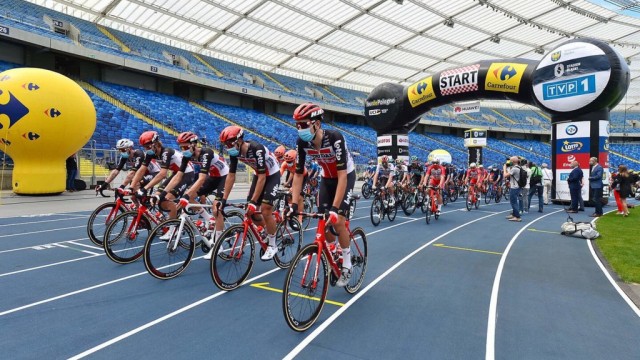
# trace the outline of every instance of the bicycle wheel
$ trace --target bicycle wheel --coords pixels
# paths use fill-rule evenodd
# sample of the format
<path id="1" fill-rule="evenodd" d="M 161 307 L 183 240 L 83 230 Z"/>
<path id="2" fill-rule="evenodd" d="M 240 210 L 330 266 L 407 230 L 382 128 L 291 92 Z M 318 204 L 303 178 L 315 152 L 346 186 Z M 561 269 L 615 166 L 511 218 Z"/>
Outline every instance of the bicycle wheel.
<path id="1" fill-rule="evenodd" d="M 424 201 L 426 205 L 425 207 L 424 205 L 425 217 L 426 223 L 428 224 L 430 223 L 431 215 L 431 200 L 430 196 L 426 196 Z"/>
<path id="2" fill-rule="evenodd" d="M 220 238 L 216 243 L 213 249 L 213 254 L 218 254 L 211 257 L 210 270 L 211 276 L 215 285 L 222 290 L 230 291 L 239 287 L 247 278 L 254 264 L 255 250 L 255 244 L 256 240 L 251 232 L 244 233 L 244 224 L 239 224 L 230 227 L 222 233 Z"/>
<path id="3" fill-rule="evenodd" d="M 509 189 L 507 188 L 503 188 L 503 196 L 506 201 L 510 200 L 509 199 Z"/>
<path id="4" fill-rule="evenodd" d="M 352 294 L 358 291 L 364 281 L 367 265 L 367 242 L 364 230 L 360 226 L 351 232 L 351 237 L 350 252 L 352 267 L 352 274 L 349 283 L 345 286 L 345 290 L 349 293 Z"/>
<path id="5" fill-rule="evenodd" d="M 184 222 L 182 232 L 178 231 L 181 223 L 181 219 L 171 219 L 158 224 L 150 234 L 145 244 L 144 253 L 144 264 L 149 274 L 158 279 L 164 280 L 173 278 L 181 274 L 187 267 L 190 263 L 194 253 L 196 245 L 195 240 L 195 235 L 192 228 Z"/>
<path id="6" fill-rule="evenodd" d="M 474 205 L 476 210 L 477 209 L 478 209 L 480 204 L 480 200 L 481 199 L 477 198 L 476 197 Z"/>
<path id="7" fill-rule="evenodd" d="M 402 208 L 405 215 L 409 216 L 413 214 L 415 210 L 416 206 L 416 194 L 413 193 L 406 196 L 402 203 Z"/>
<path id="8" fill-rule="evenodd" d="M 441 195 L 442 197 L 442 205 L 445 206 L 447 205 L 448 201 L 448 196 L 446 195 L 444 190 L 443 190 Z"/>
<path id="9" fill-rule="evenodd" d="M 302 210 L 307 213 L 311 213 L 313 210 L 313 206 L 312 202 L 310 198 L 306 197 L 304 200 L 303 205 L 304 209 Z M 303 224 L 303 230 L 307 229 L 310 223 L 311 217 L 303 217 L 302 226 Z"/>
<path id="10" fill-rule="evenodd" d="M 397 201 L 398 201 L 396 198 L 396 203 L 392 206 L 387 206 L 387 218 L 388 218 L 390 222 L 393 222 L 395 220 L 397 213 L 398 204 Z"/>
<path id="11" fill-rule="evenodd" d="M 502 195 L 496 191 L 495 200 L 494 198 L 495 202 L 495 203 L 499 203 L 501 199 Z"/>
<path id="12" fill-rule="evenodd" d="M 118 215 L 108 226 L 104 236 L 103 247 L 108 258 L 113 261 L 120 264 L 127 264 L 135 261 L 143 254 L 144 246 L 144 242 L 152 229 L 151 224 L 147 217 L 143 215 L 137 223 L 138 211 L 129 211 Z"/>
<path id="13" fill-rule="evenodd" d="M 365 199 L 369 199 L 369 198 L 371 195 L 371 185 L 367 182 L 365 182 L 362 186 L 361 191 L 362 195 Z"/>
<path id="14" fill-rule="evenodd" d="M 455 202 L 458 198 L 458 192 L 455 188 L 451 188 L 449 191 L 449 198 L 450 202 Z"/>
<path id="15" fill-rule="evenodd" d="M 284 316 L 289 327 L 294 330 L 300 332 L 307 330 L 315 323 L 323 307 L 327 295 L 329 280 L 329 270 L 325 256 L 322 253 L 318 259 L 318 245 L 315 243 L 304 246 L 295 258 L 286 276 L 283 291 L 282 303 Z M 313 276 L 317 276 L 316 280 Z"/>
<path id="16" fill-rule="evenodd" d="M 382 218 L 383 210 L 383 204 L 381 198 L 378 196 L 376 196 L 373 201 L 371 205 L 370 212 L 370 217 L 371 221 L 374 226 L 378 226 L 380 223 Z"/>
<path id="17" fill-rule="evenodd" d="M 116 216 L 126 211 L 122 208 L 116 209 L 116 202 L 108 202 L 99 206 L 93 211 L 88 220 L 87 227 L 87 234 L 92 243 L 98 246 L 103 246 L 103 239 L 106 229 L 110 223 L 114 220 Z"/>
<path id="18" fill-rule="evenodd" d="M 485 204 L 489 204 L 491 202 L 493 195 L 493 191 L 489 190 L 484 194 L 484 198 Z"/>
<path id="19" fill-rule="evenodd" d="M 466 200 L 466 205 L 467 211 L 471 211 L 472 205 L 472 200 L 473 200 L 471 195 L 467 195 Z"/>
<path id="20" fill-rule="evenodd" d="M 274 257 L 274 261 L 277 267 L 285 269 L 289 267 L 293 259 L 301 247 L 303 238 L 303 231 L 299 224 L 298 219 L 292 219 L 289 221 L 284 221 L 279 224 L 276 229 L 276 242 L 278 251 Z M 291 222 L 298 223 L 293 226 L 290 225 Z M 298 228 L 298 231 L 293 230 Z"/>

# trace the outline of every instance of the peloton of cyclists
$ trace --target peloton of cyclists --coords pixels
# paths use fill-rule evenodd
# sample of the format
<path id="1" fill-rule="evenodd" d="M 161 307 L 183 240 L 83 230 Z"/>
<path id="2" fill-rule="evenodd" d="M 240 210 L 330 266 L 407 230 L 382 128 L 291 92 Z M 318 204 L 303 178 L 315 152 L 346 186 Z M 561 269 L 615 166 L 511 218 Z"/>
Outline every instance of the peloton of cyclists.
<path id="1" fill-rule="evenodd" d="M 446 175 L 446 171 L 444 167 L 440 164 L 440 160 L 437 158 L 433 158 L 430 165 L 427 169 L 425 175 L 421 184 L 421 188 L 428 186 L 437 188 L 436 192 L 437 202 L 438 207 L 437 210 L 437 214 L 440 215 L 441 209 L 443 203 L 442 198 L 442 188 L 443 188 Z"/>

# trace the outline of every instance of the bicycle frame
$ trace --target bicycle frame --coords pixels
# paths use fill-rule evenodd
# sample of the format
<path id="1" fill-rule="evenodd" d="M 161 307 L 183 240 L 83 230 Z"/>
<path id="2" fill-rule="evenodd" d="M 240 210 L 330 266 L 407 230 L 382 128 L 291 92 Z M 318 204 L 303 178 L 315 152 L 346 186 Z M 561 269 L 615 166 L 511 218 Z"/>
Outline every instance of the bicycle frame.
<path id="1" fill-rule="evenodd" d="M 229 253 L 229 257 L 239 259 L 242 257 L 244 246 L 247 237 L 248 231 L 252 231 L 251 232 L 257 240 L 263 250 L 266 250 L 268 246 L 268 243 L 262 239 L 262 237 L 259 233 L 256 226 L 250 216 L 245 213 L 243 221 L 243 229 L 242 238 L 236 237 Z M 229 204 L 227 205 L 238 208 L 244 208 L 244 206 Z M 262 214 L 262 211 L 257 211 L 253 214 L 258 215 Z M 277 216 L 280 217 L 279 213 Z M 276 212 L 272 213 L 275 214 Z"/>
<path id="2" fill-rule="evenodd" d="M 183 211 L 179 216 L 180 222 L 177 232 L 174 234 L 182 234 L 184 229 L 185 223 L 193 230 L 197 237 L 202 237 L 203 235 L 200 230 L 196 227 L 187 211 Z M 177 247 L 179 241 L 177 241 L 178 236 L 174 238 L 167 242 L 167 248 L 174 252 Z M 192 208 L 212 208 L 214 205 L 202 204 L 188 204 L 183 210 L 188 210 Z"/>
<path id="3" fill-rule="evenodd" d="M 132 211 L 136 209 L 136 205 L 132 202 L 128 202 L 124 199 L 124 195 L 118 191 L 116 191 L 115 202 L 115 206 L 111 210 L 105 220 L 105 224 L 109 224 L 118 213 L 118 209 L 122 209 L 125 211 Z"/>

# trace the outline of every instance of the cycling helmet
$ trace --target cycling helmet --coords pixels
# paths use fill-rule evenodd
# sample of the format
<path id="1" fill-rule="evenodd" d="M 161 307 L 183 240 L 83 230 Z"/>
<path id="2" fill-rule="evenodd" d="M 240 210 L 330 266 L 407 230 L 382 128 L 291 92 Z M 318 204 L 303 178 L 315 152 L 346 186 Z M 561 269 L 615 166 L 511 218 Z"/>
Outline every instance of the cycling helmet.
<path id="1" fill-rule="evenodd" d="M 243 137 L 243 129 L 238 126 L 233 125 L 226 127 L 220 134 L 219 140 L 223 143 L 234 141 Z"/>
<path id="2" fill-rule="evenodd" d="M 440 159 L 436 157 L 435 157 L 431 160 L 432 164 L 438 164 L 440 163 Z"/>
<path id="3" fill-rule="evenodd" d="M 481 164 L 479 164 L 478 166 L 479 168 L 483 168 L 485 167 Z"/>
<path id="4" fill-rule="evenodd" d="M 398 165 L 402 165 L 403 164 L 403 160 L 401 159 L 396 159 L 395 163 Z"/>
<path id="5" fill-rule="evenodd" d="M 385 155 L 381 157 L 381 161 L 383 164 L 388 163 L 388 156 Z"/>
<path id="6" fill-rule="evenodd" d="M 177 142 L 178 144 L 183 143 L 194 143 L 198 141 L 198 137 L 195 133 L 188 131 L 189 132 L 184 132 L 179 134 L 177 138 Z"/>
<path id="7" fill-rule="evenodd" d="M 324 111 L 321 107 L 316 104 L 308 102 L 309 103 L 304 103 L 298 106 L 294 112 L 293 117 L 294 121 L 313 120 L 322 120 L 322 116 Z"/>
<path id="8" fill-rule="evenodd" d="M 155 142 L 159 139 L 159 134 L 155 131 L 146 131 L 140 135 L 139 142 L 142 146 Z"/>
<path id="9" fill-rule="evenodd" d="M 469 166 L 471 168 L 475 168 L 476 167 L 476 163 L 470 163 Z"/>
<path id="10" fill-rule="evenodd" d="M 413 155 L 415 156 L 411 156 L 411 162 L 417 162 L 418 160 L 417 156 Z"/>
<path id="11" fill-rule="evenodd" d="M 285 153 L 284 157 L 284 161 L 287 162 L 293 162 L 295 159 L 297 155 L 297 154 L 296 150 L 289 150 Z"/>
<path id="12" fill-rule="evenodd" d="M 284 146 L 282 144 L 275 149 L 274 154 L 276 157 L 276 158 L 280 160 L 285 154 L 286 150 Z"/>
<path id="13" fill-rule="evenodd" d="M 133 147 L 134 145 L 133 141 L 129 139 L 125 138 L 118 140 L 116 144 L 116 149 L 125 149 Z"/>

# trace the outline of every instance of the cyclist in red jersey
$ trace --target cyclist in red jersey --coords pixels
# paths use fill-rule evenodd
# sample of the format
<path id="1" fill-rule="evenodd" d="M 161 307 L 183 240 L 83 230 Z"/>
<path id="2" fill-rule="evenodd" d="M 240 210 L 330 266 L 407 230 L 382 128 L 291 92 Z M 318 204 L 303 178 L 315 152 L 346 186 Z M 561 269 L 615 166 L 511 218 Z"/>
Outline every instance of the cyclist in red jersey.
<path id="1" fill-rule="evenodd" d="M 177 142 L 181 150 L 184 158 L 197 161 L 201 166 L 196 180 L 184 193 L 179 203 L 179 207 L 185 207 L 190 203 L 195 203 L 197 197 L 201 203 L 205 203 L 205 197 L 210 194 L 215 193 L 214 209 L 215 215 L 215 221 L 212 221 L 212 216 L 204 208 L 200 208 L 198 212 L 201 217 L 206 221 L 208 229 L 213 229 L 212 225 L 215 223 L 215 230 L 214 237 L 209 240 L 206 236 L 204 238 L 211 249 L 215 240 L 219 238 L 224 229 L 224 220 L 220 211 L 215 210 L 216 202 L 222 198 L 226 177 L 229 172 L 229 168 L 224 159 L 214 152 L 211 148 L 201 147 L 198 146 L 199 137 L 193 132 L 182 132 L 177 138 Z M 211 251 L 203 259 L 211 259 Z"/>
<path id="2" fill-rule="evenodd" d="M 471 163 L 469 164 L 469 168 L 467 171 L 465 175 L 465 183 L 468 185 L 469 197 L 473 194 L 475 194 L 478 181 L 479 177 L 479 172 L 476 166 L 476 163 Z"/>
<path id="3" fill-rule="evenodd" d="M 478 170 L 478 183 L 480 187 L 480 191 L 484 193 L 485 191 L 486 193 L 486 183 L 488 178 L 488 174 L 486 170 L 482 164 L 477 164 Z"/>
<path id="4" fill-rule="evenodd" d="M 273 153 L 275 156 L 277 160 L 279 165 L 282 165 L 284 161 L 284 157 L 286 150 L 286 148 L 282 145 L 281 145 L 277 147 Z"/>
<path id="5" fill-rule="evenodd" d="M 286 173 L 286 178 L 284 181 L 284 187 L 291 187 L 295 176 L 297 154 L 296 150 L 288 150 L 284 156 L 284 161 L 280 169 L 281 176 Z M 302 189 L 303 189 L 305 185 L 308 180 L 308 173 L 306 167 L 304 167 Z M 297 203 L 298 209 L 302 209 L 304 200 L 302 193 Z M 299 220 L 302 224 L 302 216 L 299 216 Z"/>
<path id="6" fill-rule="evenodd" d="M 249 204 L 247 205 L 246 214 L 252 217 L 256 225 L 265 226 L 267 231 L 268 246 L 261 259 L 270 261 L 277 252 L 276 237 L 276 222 L 273 216 L 273 205 L 280 182 L 280 173 L 277 159 L 264 145 L 252 140 L 244 142 L 244 132 L 242 128 L 233 125 L 225 128 L 220 135 L 220 140 L 224 145 L 230 157 L 229 174 L 226 179 L 223 198 L 220 202 L 223 209 L 234 184 L 238 161 L 241 161 L 255 171 L 247 199 Z M 259 208 L 261 215 L 254 214 Z"/>
<path id="7" fill-rule="evenodd" d="M 438 207 L 437 214 L 440 215 L 441 208 L 443 203 L 442 196 L 442 190 L 446 176 L 446 171 L 444 166 L 440 164 L 440 160 L 438 158 L 434 158 L 431 162 L 431 165 L 427 169 L 424 177 L 423 178 L 424 182 L 421 185 L 425 186 L 426 185 L 434 187 L 438 187 L 436 194 Z"/>
<path id="8" fill-rule="evenodd" d="M 297 107 L 293 115 L 298 131 L 296 171 L 292 187 L 293 203 L 289 216 L 297 213 L 300 194 L 303 183 L 305 161 L 307 156 L 316 159 L 322 170 L 322 181 L 320 182 L 318 210 L 325 213 L 326 218 L 334 227 L 338 234 L 339 243 L 342 249 L 342 255 L 343 261 L 341 275 L 335 286 L 342 287 L 347 285 L 351 276 L 350 236 L 345 227 L 345 215 L 349 208 L 349 198 L 353 190 L 356 178 L 355 166 L 343 135 L 335 130 L 326 130 L 321 128 L 324 110 L 314 103 L 304 103 Z M 335 241 L 335 237 L 330 233 L 326 235 L 330 242 Z"/>

